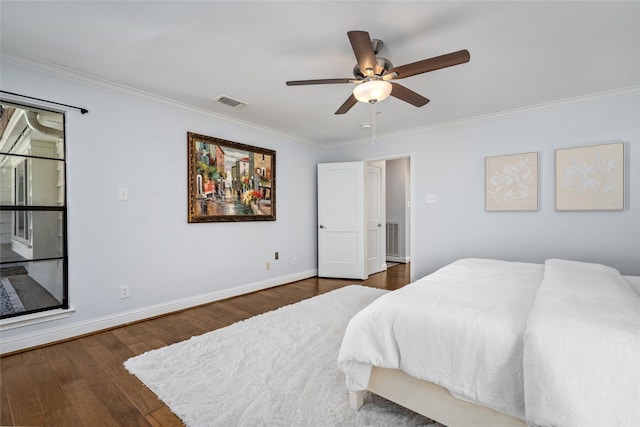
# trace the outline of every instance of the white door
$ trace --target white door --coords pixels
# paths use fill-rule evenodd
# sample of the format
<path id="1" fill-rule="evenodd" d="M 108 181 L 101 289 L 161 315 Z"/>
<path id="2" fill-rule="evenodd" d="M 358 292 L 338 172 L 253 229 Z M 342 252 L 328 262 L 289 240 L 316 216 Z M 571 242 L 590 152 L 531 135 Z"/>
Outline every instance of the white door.
<path id="1" fill-rule="evenodd" d="M 386 265 L 384 244 L 385 240 L 385 230 L 383 226 L 385 219 L 382 196 L 384 193 L 384 162 L 377 162 L 375 163 L 367 163 L 365 183 L 366 189 L 365 203 L 366 207 L 366 222 L 367 272 L 369 275 L 377 273 L 383 270 Z"/>
<path id="2" fill-rule="evenodd" d="M 345 162 L 343 163 L 327 163 L 318 165 L 318 277 L 328 277 L 358 279 L 363 280 L 367 278 L 365 258 L 365 230 L 364 181 L 364 162 Z"/>

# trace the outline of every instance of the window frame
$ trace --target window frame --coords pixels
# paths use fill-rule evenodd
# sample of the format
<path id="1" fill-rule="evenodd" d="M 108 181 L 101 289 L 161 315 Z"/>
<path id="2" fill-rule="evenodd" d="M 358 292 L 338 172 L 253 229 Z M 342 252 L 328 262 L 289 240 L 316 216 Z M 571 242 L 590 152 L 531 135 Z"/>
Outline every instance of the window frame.
<path id="1" fill-rule="evenodd" d="M 55 252 L 57 256 L 32 257 L 22 261 L 11 260 L 7 261 L 0 259 L 0 267 L 54 261 L 62 264 L 61 291 L 61 302 L 57 296 L 53 297 L 60 303 L 41 307 L 28 309 L 18 312 L 0 315 L 0 326 L 8 319 L 12 322 L 24 316 L 28 319 L 35 314 L 52 311 L 69 310 L 68 260 L 67 205 L 67 171 L 66 116 L 65 112 L 5 99 L 0 96 L 0 102 L 4 107 L 9 106 L 20 110 L 60 114 L 62 126 L 62 137 L 54 143 L 52 156 L 35 155 L 28 153 L 12 153 L 13 146 L 7 151 L 0 145 L 0 158 L 7 156 L 24 158 L 18 165 L 24 165 L 24 203 L 20 203 L 17 196 L 18 188 L 17 164 L 12 172 L 15 176 L 12 182 L 15 187 L 12 192 L 12 204 L 0 201 L 0 213 L 12 212 L 13 223 L 11 232 L 12 240 L 28 247 L 33 245 L 34 232 L 32 228 L 36 216 L 32 213 L 41 212 L 58 212 L 57 221 L 59 225 L 56 229 L 54 234 L 59 240 L 52 246 L 57 248 Z M 53 161 L 53 173 L 54 181 L 51 197 L 54 201 L 52 205 L 40 204 L 29 204 L 30 180 L 29 170 L 33 173 L 37 168 L 35 159 Z M 17 217 L 22 214 L 25 221 L 25 236 L 19 236 L 17 232 Z M 62 144 L 60 154 L 58 144 Z M 17 143 L 22 136 L 15 138 Z M 57 178 L 61 172 L 62 180 Z"/>

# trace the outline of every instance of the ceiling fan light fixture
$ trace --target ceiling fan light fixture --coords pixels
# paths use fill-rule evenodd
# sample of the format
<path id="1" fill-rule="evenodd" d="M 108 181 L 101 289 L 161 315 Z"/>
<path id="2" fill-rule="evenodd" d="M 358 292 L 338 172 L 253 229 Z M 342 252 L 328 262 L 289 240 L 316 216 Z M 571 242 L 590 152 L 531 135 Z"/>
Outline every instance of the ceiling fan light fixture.
<path id="1" fill-rule="evenodd" d="M 359 84 L 354 88 L 353 93 L 354 96 L 358 101 L 372 104 L 386 99 L 391 93 L 392 89 L 392 85 L 390 82 L 381 80 L 370 80 Z"/>
<path id="2" fill-rule="evenodd" d="M 390 83 L 389 81 L 413 76 L 469 62 L 470 54 L 466 49 L 394 67 L 390 61 L 377 55 L 382 43 L 371 39 L 369 33 L 365 31 L 348 31 L 347 34 L 357 62 L 353 70 L 354 79 L 350 78 L 341 78 L 302 80 L 287 81 L 286 86 L 356 83 L 352 93 L 335 112 L 336 115 L 345 114 L 359 102 L 371 103 L 372 105 L 391 96 L 417 107 L 421 107 L 428 104 L 430 100 L 398 83 Z"/>

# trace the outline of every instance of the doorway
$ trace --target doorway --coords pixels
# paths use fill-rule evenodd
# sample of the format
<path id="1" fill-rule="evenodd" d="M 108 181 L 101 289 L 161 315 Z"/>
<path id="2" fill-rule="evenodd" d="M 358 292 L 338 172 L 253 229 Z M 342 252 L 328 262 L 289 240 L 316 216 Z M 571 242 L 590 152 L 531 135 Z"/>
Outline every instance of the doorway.
<path id="1" fill-rule="evenodd" d="M 348 278 L 364 280 L 370 275 L 386 271 L 389 267 L 388 262 L 406 264 L 410 263 L 411 243 L 411 156 L 404 155 L 385 159 L 371 159 L 366 161 L 318 164 L 318 276 Z"/>
<path id="2" fill-rule="evenodd" d="M 397 263 L 406 264 L 411 262 L 411 226 L 412 220 L 411 209 L 411 157 L 400 157 L 392 159 L 385 160 L 385 258 L 388 268 Z"/>

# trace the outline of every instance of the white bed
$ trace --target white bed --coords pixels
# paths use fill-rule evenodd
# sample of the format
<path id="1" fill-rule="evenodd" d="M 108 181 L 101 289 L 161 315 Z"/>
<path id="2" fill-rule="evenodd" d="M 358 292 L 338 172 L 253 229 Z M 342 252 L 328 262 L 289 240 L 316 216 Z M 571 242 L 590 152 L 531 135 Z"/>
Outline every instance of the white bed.
<path id="1" fill-rule="evenodd" d="M 640 357 L 640 295 L 631 283 L 640 286 L 640 278 L 622 276 L 615 270 L 601 265 L 549 259 L 545 264 L 520 263 L 485 259 L 463 259 L 455 262 L 405 287 L 381 297 L 354 317 L 346 330 L 338 360 L 339 367 L 345 373 L 353 407 L 362 405 L 362 392 L 367 389 L 448 426 L 517 426 L 532 425 L 595 426 L 604 419 L 617 425 L 630 425 L 634 420 L 640 423 L 640 410 L 629 402 L 640 402 L 640 369 L 636 368 Z M 604 396 L 617 390 L 592 390 L 596 381 L 603 382 L 614 374 L 613 370 L 591 362 L 602 357 L 603 352 L 614 368 L 625 372 L 624 398 L 603 404 Z M 586 355 L 580 369 L 589 369 L 591 381 L 584 381 L 579 370 L 570 375 L 559 375 L 560 370 L 570 369 L 571 361 L 561 357 L 564 352 L 578 358 L 576 351 L 594 347 L 595 341 L 623 347 L 623 352 L 594 350 Z M 572 400 L 563 398 L 587 393 L 599 397 L 597 417 L 590 398 Z M 613 310 L 619 314 L 614 322 L 608 322 Z M 557 324 L 568 324 L 565 329 L 557 329 Z M 558 343 L 555 350 L 550 347 L 555 339 Z M 595 324 L 599 334 L 592 334 Z"/>

